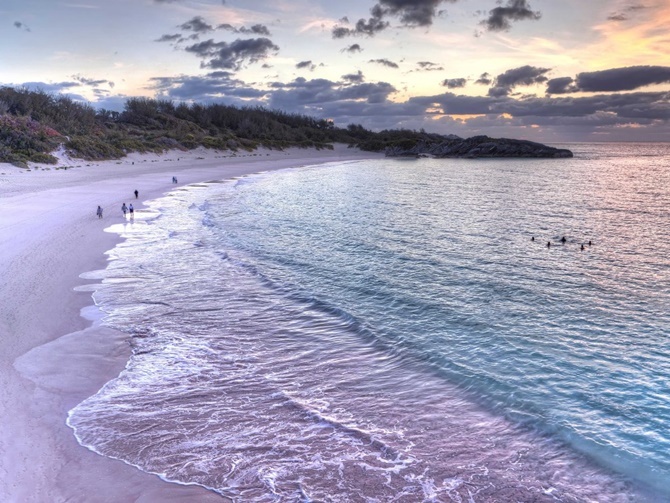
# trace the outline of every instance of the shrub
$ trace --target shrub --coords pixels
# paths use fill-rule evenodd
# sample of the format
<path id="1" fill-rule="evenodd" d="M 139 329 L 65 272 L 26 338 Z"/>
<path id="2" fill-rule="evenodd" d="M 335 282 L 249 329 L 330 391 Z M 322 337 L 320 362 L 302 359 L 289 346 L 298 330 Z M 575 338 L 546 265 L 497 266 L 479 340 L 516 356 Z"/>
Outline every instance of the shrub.
<path id="1" fill-rule="evenodd" d="M 31 162 L 43 164 L 57 164 L 58 161 L 57 158 L 49 154 L 38 152 L 31 155 L 28 160 Z"/>

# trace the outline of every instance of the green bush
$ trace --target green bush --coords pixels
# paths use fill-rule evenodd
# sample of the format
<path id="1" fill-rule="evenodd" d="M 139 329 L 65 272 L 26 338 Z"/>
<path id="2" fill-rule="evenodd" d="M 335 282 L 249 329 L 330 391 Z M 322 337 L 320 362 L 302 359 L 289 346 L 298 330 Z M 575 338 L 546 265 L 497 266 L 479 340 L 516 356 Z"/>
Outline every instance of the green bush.
<path id="1" fill-rule="evenodd" d="M 43 164 L 57 164 L 58 161 L 57 158 L 49 154 L 38 152 L 31 155 L 28 160 L 31 162 Z"/>
<path id="2" fill-rule="evenodd" d="M 117 159 L 124 156 L 125 152 L 117 147 L 108 142 L 103 139 L 91 136 L 74 136 L 64 145 L 71 156 L 89 160 L 94 160 Z"/>

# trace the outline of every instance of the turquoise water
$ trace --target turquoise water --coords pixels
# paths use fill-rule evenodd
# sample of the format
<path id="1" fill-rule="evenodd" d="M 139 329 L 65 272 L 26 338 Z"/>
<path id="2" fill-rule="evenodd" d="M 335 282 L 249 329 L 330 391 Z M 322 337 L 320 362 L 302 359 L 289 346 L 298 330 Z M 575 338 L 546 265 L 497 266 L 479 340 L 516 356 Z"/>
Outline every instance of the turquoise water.
<path id="1" fill-rule="evenodd" d="M 576 157 L 568 160 L 368 160 L 289 170 L 191 186 L 153 203 L 142 219 L 118 229 L 128 240 L 117 248 L 95 300 L 107 314 L 105 323 L 133 335 L 134 356 L 121 376 L 71 412 L 69 422 L 83 445 L 179 483 L 198 483 L 239 501 L 512 501 L 670 501 L 670 195 L 670 144 L 584 144 L 570 146 Z"/>

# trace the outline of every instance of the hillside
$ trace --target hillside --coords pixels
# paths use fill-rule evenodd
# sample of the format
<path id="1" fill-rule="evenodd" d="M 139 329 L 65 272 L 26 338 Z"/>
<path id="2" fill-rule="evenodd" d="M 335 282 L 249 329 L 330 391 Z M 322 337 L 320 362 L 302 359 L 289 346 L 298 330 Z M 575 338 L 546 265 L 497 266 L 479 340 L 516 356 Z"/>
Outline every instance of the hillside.
<path id="1" fill-rule="evenodd" d="M 27 162 L 56 163 L 57 159 L 51 154 L 61 146 L 70 157 L 86 160 L 118 159 L 132 152 L 161 152 L 172 149 L 188 150 L 200 147 L 225 150 L 253 150 L 259 147 L 282 149 L 290 147 L 317 148 L 332 148 L 332 143 L 342 143 L 368 151 L 392 153 L 411 150 L 418 145 L 437 145 L 449 141 L 454 137 L 409 130 L 388 130 L 372 132 L 355 123 L 343 128 L 334 127 L 333 121 L 258 107 L 241 108 L 220 104 L 175 104 L 169 101 L 145 98 L 132 98 L 126 101 L 123 113 L 94 109 L 91 105 L 75 101 L 65 96 L 2 86 L 0 90 L 0 161 L 25 166 Z"/>

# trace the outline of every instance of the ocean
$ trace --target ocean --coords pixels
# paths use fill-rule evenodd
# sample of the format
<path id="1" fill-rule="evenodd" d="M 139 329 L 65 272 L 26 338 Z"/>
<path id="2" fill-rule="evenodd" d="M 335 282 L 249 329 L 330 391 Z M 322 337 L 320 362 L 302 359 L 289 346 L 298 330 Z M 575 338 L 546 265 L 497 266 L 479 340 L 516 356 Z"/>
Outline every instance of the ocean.
<path id="1" fill-rule="evenodd" d="M 375 159 L 297 168 L 184 186 L 153 202 L 133 220 L 110 228 L 126 239 L 114 249 L 93 298 L 104 314 L 103 324 L 129 334 L 133 353 L 123 373 L 69 412 L 68 423 L 83 446 L 176 483 L 201 485 L 235 501 L 444 502 L 607 502 L 670 501 L 670 144 L 600 144 L 560 145 L 576 153 L 573 159 Z"/>

